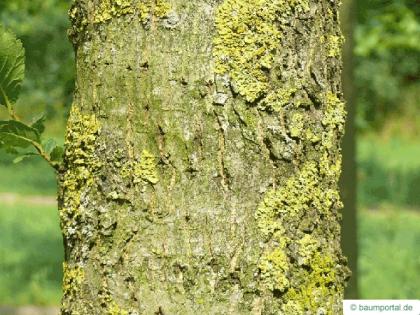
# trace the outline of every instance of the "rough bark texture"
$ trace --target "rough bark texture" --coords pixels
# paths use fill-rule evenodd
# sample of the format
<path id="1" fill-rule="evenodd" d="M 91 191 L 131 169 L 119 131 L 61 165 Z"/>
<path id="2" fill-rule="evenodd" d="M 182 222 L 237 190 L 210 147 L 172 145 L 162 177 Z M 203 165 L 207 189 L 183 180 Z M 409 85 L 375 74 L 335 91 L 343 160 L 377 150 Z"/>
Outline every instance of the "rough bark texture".
<path id="1" fill-rule="evenodd" d="M 337 185 L 341 160 L 339 145 L 345 117 L 340 84 L 341 65 L 340 54 L 341 38 L 337 18 L 338 2 L 329 0 L 196 0 L 77 0 L 70 11 L 73 27 L 70 33 L 77 55 L 77 76 L 75 98 L 68 125 L 64 163 L 60 178 L 60 211 L 66 250 L 64 272 L 62 314 L 340 314 L 347 271 L 340 249 L 340 203 Z"/>

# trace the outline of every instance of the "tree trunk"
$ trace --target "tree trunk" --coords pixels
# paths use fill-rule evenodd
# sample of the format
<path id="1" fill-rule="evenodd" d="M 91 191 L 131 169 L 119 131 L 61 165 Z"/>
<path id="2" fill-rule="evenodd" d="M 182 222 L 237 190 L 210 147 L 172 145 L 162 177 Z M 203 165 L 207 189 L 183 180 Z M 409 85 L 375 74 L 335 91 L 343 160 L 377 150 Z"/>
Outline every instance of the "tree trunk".
<path id="1" fill-rule="evenodd" d="M 60 212 L 65 248 L 62 314 L 341 314 L 344 284 L 348 274 L 340 247 L 340 200 L 337 186 L 341 160 L 339 145 L 345 117 L 340 81 L 341 67 L 340 48 L 342 39 L 338 25 L 336 1 L 280 0 L 195 0 L 76 0 L 70 12 L 73 25 L 70 35 L 75 46 L 77 65 L 76 91 L 67 129 L 64 165 L 60 177 Z"/>
<path id="2" fill-rule="evenodd" d="M 347 115 L 345 133 L 343 140 L 343 170 L 340 182 L 342 197 L 344 203 L 342 229 L 342 246 L 343 252 L 348 259 L 348 265 L 352 271 L 352 275 L 347 285 L 345 292 L 345 297 L 349 299 L 358 299 L 358 293 L 357 265 L 358 255 L 357 232 L 357 181 L 356 176 L 357 170 L 356 159 L 356 132 L 355 128 L 356 102 L 356 93 L 354 83 L 354 76 L 353 72 L 354 66 L 353 47 L 354 49 L 353 30 L 356 20 L 357 4 L 357 0 L 345 0 L 341 9 L 341 17 L 343 33 L 345 34 L 346 40 L 343 49 L 343 57 L 344 69 L 342 74 L 343 82 L 343 90 L 347 106 Z"/>

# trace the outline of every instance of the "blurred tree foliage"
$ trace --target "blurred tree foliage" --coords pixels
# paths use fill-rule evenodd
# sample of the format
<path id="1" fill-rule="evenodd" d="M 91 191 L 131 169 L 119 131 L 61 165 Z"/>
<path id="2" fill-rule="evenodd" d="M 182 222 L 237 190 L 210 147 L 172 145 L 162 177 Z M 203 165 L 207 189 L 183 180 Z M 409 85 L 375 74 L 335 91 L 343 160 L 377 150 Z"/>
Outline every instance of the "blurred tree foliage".
<path id="1" fill-rule="evenodd" d="M 22 41 L 26 51 L 26 77 L 19 102 L 26 106 L 19 106 L 25 116 L 25 111 L 45 109 L 49 118 L 63 117 L 64 106 L 70 104 L 74 85 L 73 50 L 66 36 L 66 31 L 69 26 L 67 11 L 70 2 L 66 0 L 1 0 L 0 5 L 0 20 L 2 24 L 13 31 Z"/>
<path id="2" fill-rule="evenodd" d="M 380 128 L 391 114 L 403 115 L 406 111 L 405 107 L 410 106 L 416 112 L 420 109 L 418 100 L 407 104 L 408 93 L 418 93 L 420 86 L 420 0 L 372 0 L 368 1 L 358 0 L 358 22 L 355 29 L 355 53 L 356 57 L 355 82 L 358 92 L 358 103 L 357 125 L 358 129 Z"/>

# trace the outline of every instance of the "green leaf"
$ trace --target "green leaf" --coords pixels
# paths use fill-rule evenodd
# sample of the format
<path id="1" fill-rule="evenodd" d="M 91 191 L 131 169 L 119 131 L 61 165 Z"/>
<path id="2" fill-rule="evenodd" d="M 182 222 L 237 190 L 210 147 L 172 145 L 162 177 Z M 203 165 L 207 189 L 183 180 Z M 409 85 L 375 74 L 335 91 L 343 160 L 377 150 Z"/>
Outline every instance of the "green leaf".
<path id="1" fill-rule="evenodd" d="M 0 26 L 0 104 L 1 104 L 7 107 L 9 102 L 13 103 L 17 100 L 24 76 L 25 67 L 24 63 L 25 55 L 24 49 L 22 43 L 15 36 L 15 35 Z"/>
<path id="2" fill-rule="evenodd" d="M 10 150 L 17 147 L 21 148 L 25 148 L 29 147 L 32 143 L 30 139 L 15 134 L 6 132 L 1 132 L 0 130 L 0 148 L 5 148 L 6 150 Z"/>
<path id="3" fill-rule="evenodd" d="M 37 130 L 39 134 L 42 134 L 44 132 L 45 128 L 44 123 L 46 119 L 46 117 L 45 113 L 42 114 L 38 116 L 38 117 L 34 119 L 33 124 L 32 122 L 31 127 Z"/>
<path id="4" fill-rule="evenodd" d="M 54 162 L 61 162 L 63 154 L 64 148 L 60 146 L 57 146 L 51 151 L 50 156 L 50 160 Z"/>
<path id="5" fill-rule="evenodd" d="M 38 134 L 37 130 L 21 122 L 13 120 L 7 121 L 0 121 L 0 148 L 4 147 L 7 148 L 15 147 L 26 148 L 34 142 L 40 142 L 39 134 Z"/>
<path id="6" fill-rule="evenodd" d="M 25 123 L 19 121 L 13 120 L 9 120 L 7 121 L 0 121 L 0 132 L 12 133 L 18 136 L 23 137 L 36 142 L 40 142 L 40 137 L 38 131 L 34 128 L 25 124 Z"/>

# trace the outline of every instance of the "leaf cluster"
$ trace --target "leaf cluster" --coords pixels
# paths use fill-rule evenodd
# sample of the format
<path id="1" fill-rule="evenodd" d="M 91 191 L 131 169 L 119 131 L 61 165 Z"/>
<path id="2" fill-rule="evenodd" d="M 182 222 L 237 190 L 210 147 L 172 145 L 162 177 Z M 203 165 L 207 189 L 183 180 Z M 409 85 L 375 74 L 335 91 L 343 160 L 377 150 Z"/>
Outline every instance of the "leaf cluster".
<path id="1" fill-rule="evenodd" d="M 12 30 L 23 43 L 26 50 L 26 62 L 25 79 L 17 106 L 24 104 L 19 111 L 22 117 L 30 117 L 31 112 L 24 108 L 41 108 L 46 111 L 48 119 L 57 118 L 56 122 L 66 119 L 72 99 L 74 84 L 74 56 L 72 46 L 66 35 L 70 25 L 67 12 L 72 1 L 64 0 L 0 0 L 0 22 L 8 29 Z M 53 133 L 61 134 L 62 129 L 54 130 L 48 130 Z"/>
<path id="2" fill-rule="evenodd" d="M 15 162 L 19 162 L 28 157 L 35 156 L 40 156 L 48 162 L 53 167 L 58 170 L 62 156 L 63 148 L 55 143 L 52 138 L 42 142 L 42 136 L 44 129 L 45 115 L 43 114 L 35 118 L 32 123 L 28 124 L 24 122 L 15 114 L 14 105 L 18 99 L 19 93 L 24 79 L 25 67 L 25 52 L 21 41 L 16 38 L 14 34 L 0 25 L 0 106 L 7 110 L 9 116 L 9 120 L 0 120 L 0 149 L 6 150 L 7 152 L 16 154 Z"/>

